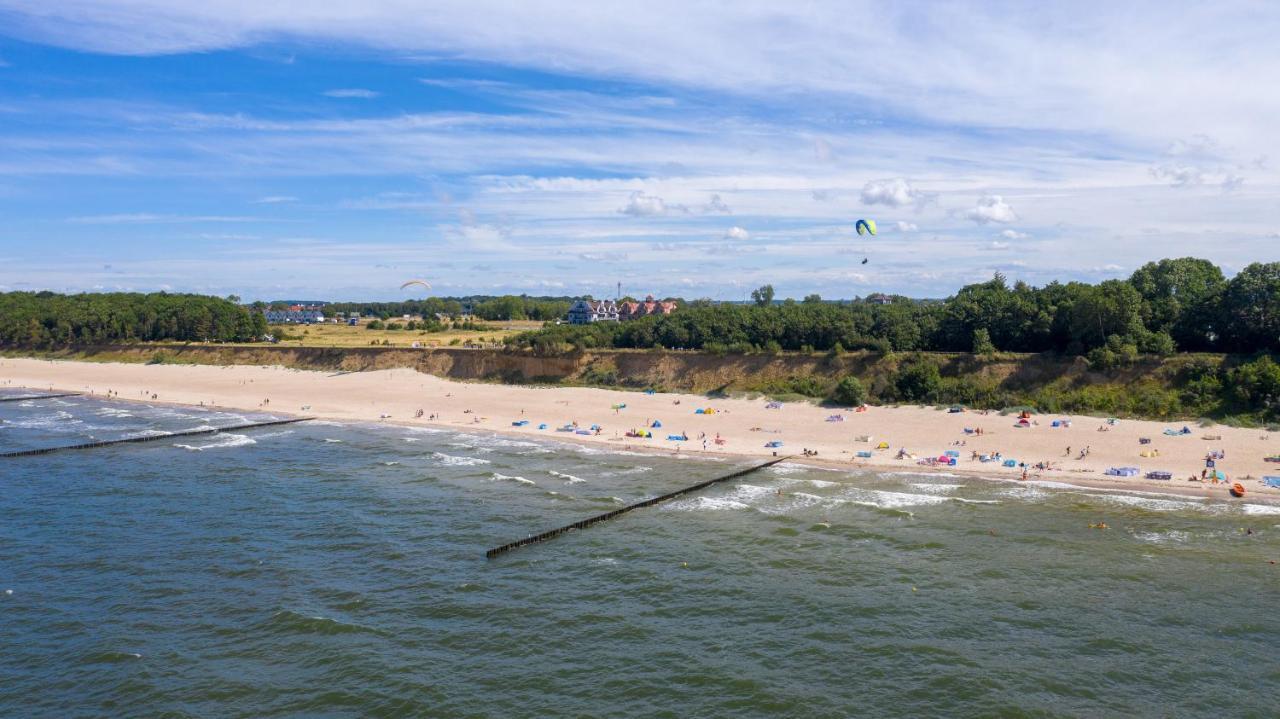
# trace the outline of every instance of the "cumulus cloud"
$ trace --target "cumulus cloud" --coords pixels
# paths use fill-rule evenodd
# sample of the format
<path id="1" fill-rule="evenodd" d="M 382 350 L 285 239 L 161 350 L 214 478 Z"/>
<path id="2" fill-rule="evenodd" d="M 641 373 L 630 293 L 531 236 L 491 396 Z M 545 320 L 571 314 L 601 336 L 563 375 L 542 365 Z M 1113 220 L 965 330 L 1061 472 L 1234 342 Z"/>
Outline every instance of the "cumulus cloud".
<path id="1" fill-rule="evenodd" d="M 979 199 L 976 206 L 967 210 L 963 213 L 964 217 L 979 224 L 996 223 L 1008 223 L 1016 221 L 1018 217 L 1011 206 L 1003 200 L 1001 195 L 986 195 Z"/>
<path id="2" fill-rule="evenodd" d="M 1223 180 L 1221 184 L 1222 190 L 1225 192 L 1232 192 L 1238 190 L 1243 186 L 1245 179 L 1241 176 L 1229 173 Z"/>
<path id="3" fill-rule="evenodd" d="M 731 208 L 723 201 L 719 194 L 713 194 L 704 209 L 707 212 L 725 213 L 726 214 L 731 212 Z"/>
<path id="4" fill-rule="evenodd" d="M 1010 245 L 1008 242 L 993 241 L 988 244 L 983 246 L 983 250 L 994 251 L 1001 251 L 1009 249 Z"/>
<path id="5" fill-rule="evenodd" d="M 326 96 L 334 98 L 346 98 L 371 99 L 379 97 L 381 93 L 371 90 L 360 88 L 340 88 L 328 90 L 323 93 Z"/>
<path id="6" fill-rule="evenodd" d="M 736 240 L 742 241 L 750 239 L 750 233 L 744 228 L 738 226 L 734 226 L 727 231 L 724 236 L 725 239 Z"/>
<path id="7" fill-rule="evenodd" d="M 1001 231 L 1000 236 L 1009 240 L 1019 240 L 1026 239 L 1030 236 L 1028 234 L 1011 229 Z"/>
<path id="8" fill-rule="evenodd" d="M 893 224 L 893 228 L 900 232 L 914 232 L 918 230 L 918 226 L 914 223 L 902 221 L 898 221 Z"/>
<path id="9" fill-rule="evenodd" d="M 925 194 L 913 188 L 904 178 L 871 181 L 865 184 L 861 192 L 861 199 L 864 204 L 870 205 L 881 204 L 893 207 L 900 207 L 921 202 L 925 199 Z"/>
<path id="10" fill-rule="evenodd" d="M 688 209 L 683 205 L 666 203 L 660 196 L 646 194 L 642 191 L 634 191 L 629 197 L 627 204 L 618 210 L 619 213 L 637 217 L 661 216 L 671 213 L 687 213 Z"/>

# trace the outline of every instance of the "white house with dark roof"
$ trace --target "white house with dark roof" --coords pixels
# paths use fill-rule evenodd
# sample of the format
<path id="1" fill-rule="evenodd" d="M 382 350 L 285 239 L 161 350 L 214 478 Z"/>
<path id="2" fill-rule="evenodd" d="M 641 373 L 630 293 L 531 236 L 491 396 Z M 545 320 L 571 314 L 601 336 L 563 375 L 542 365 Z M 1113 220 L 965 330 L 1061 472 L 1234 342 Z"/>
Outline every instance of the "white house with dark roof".
<path id="1" fill-rule="evenodd" d="M 619 309 L 617 303 L 612 300 L 593 300 L 579 299 L 574 302 L 568 313 L 568 323 L 573 324 L 587 324 L 608 321 L 615 322 L 619 321 Z"/>

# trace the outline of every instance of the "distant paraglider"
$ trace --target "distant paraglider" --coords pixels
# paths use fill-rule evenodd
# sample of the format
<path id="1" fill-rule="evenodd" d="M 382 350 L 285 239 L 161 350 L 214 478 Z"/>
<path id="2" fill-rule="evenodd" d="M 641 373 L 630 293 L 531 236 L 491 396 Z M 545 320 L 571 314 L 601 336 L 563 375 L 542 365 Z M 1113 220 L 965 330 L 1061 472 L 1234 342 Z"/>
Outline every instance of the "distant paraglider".
<path id="1" fill-rule="evenodd" d="M 855 224 L 855 230 L 859 236 L 875 236 L 877 232 L 875 220 L 858 219 Z M 860 264 L 865 265 L 869 262 L 869 258 L 865 257 Z"/>
<path id="2" fill-rule="evenodd" d="M 427 281 L 420 279 L 413 279 L 403 283 L 399 288 L 403 290 L 411 286 L 417 285 L 427 290 L 431 290 L 431 286 Z"/>

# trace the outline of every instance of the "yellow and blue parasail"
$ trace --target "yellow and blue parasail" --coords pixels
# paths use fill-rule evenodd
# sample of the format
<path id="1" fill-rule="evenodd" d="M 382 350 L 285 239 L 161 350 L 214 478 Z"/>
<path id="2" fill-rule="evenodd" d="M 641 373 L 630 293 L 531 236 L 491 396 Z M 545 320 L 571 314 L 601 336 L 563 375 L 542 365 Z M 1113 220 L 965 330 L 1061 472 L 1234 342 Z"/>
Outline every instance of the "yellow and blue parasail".
<path id="1" fill-rule="evenodd" d="M 873 236 L 877 233 L 875 220 L 858 219 L 855 225 L 855 228 L 858 235 L 869 235 Z"/>

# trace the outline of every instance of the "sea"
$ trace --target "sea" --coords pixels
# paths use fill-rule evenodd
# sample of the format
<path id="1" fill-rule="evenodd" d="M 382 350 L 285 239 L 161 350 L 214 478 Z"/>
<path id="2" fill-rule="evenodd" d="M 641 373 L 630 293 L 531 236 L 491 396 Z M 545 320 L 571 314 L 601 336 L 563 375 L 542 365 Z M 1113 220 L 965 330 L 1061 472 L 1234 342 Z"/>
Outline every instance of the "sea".
<path id="1" fill-rule="evenodd" d="M 492 559 L 484 555 L 492 547 L 749 466 L 749 461 L 651 454 L 485 432 L 313 421 L 308 423 L 0 459 L 0 717 L 1272 717 L 1280 715 L 1280 550 L 1280 507 L 1247 500 L 1203 500 L 1153 492 L 1102 491 L 1061 482 L 992 481 L 934 473 L 822 470 L 786 463 Z M 0 452 L 268 420 L 272 415 L 69 397 L 0 403 Z"/>

